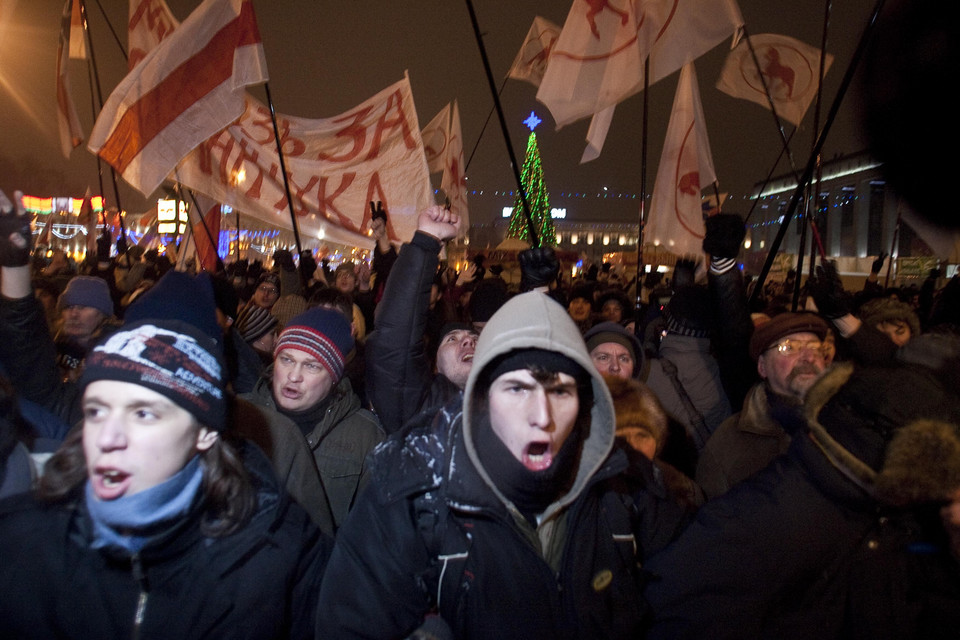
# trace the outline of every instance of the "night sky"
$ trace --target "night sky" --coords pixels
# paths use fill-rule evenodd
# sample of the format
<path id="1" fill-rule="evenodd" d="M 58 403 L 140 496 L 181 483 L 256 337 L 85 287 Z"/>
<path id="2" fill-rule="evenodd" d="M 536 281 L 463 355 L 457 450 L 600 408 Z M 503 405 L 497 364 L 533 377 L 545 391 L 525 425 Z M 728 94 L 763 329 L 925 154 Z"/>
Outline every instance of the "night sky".
<path id="1" fill-rule="evenodd" d="M 467 171 L 469 189 L 491 191 L 515 189 L 503 137 L 495 114 L 480 137 L 493 103 L 465 2 L 454 0 L 327 2 L 316 0 L 254 0 L 270 73 L 270 90 L 278 113 L 309 118 L 336 116 L 409 73 L 421 128 L 449 101 L 459 100 L 466 156 L 477 150 Z M 54 99 L 57 42 L 61 0 L 0 0 L 0 187 L 9 194 L 17 187 L 33 195 L 82 195 L 88 185 L 98 189 L 95 158 L 82 146 L 66 161 L 60 153 Z M 547 186 L 555 200 L 563 193 L 587 193 L 567 212 L 570 219 L 628 220 L 636 215 L 637 201 L 631 199 L 641 189 L 642 93 L 619 105 L 601 158 L 580 166 L 587 119 L 557 131 L 547 109 L 535 100 L 534 86 L 510 79 L 501 95 L 515 154 L 521 162 L 528 132 L 522 122 L 533 109 L 544 121 L 537 130 Z M 763 180 L 779 154 L 780 142 L 769 110 L 722 93 L 713 88 L 730 45 L 727 41 L 695 62 L 720 189 L 733 197 L 726 209 L 745 212 L 749 205 L 744 199 L 755 182 Z M 538 14 L 562 26 L 572 0 L 474 0 L 474 5 L 494 75 L 500 83 L 512 62 L 534 17 Z M 816 46 L 820 45 L 826 2 L 810 0 L 740 0 L 740 6 L 749 34 L 780 33 Z M 122 0 L 87 0 L 104 100 L 125 72 L 126 64 L 102 11 L 125 45 L 128 3 Z M 822 113 L 827 113 L 874 3 L 853 0 L 832 3 L 827 49 L 836 58 L 827 76 Z M 647 187 L 651 191 L 679 74 L 675 73 L 650 87 Z M 855 93 L 848 94 L 824 149 L 824 159 L 863 150 Z M 92 126 L 91 96 L 84 62 L 72 60 L 70 70 L 75 100 L 87 134 Z M 791 143 L 799 169 L 805 165 L 812 143 L 813 106 Z M 471 222 L 493 221 L 500 205 L 487 196 L 470 199 Z M 131 189 L 122 188 L 123 208 L 133 212 L 146 209 L 148 201 Z M 181 22 L 200 2 L 196 0 L 167 0 Z M 261 87 L 253 95 L 265 101 Z M 782 163 L 776 173 L 789 169 Z"/>

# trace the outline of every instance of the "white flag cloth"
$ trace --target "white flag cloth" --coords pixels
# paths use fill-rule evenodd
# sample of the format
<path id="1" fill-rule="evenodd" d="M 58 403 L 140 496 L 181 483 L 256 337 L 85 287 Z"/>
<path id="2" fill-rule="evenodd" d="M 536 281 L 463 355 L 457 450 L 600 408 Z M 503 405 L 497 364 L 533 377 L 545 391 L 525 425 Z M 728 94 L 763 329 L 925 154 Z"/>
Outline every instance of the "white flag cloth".
<path id="1" fill-rule="evenodd" d="M 315 120 L 277 114 L 278 127 L 283 134 L 285 160 L 301 235 L 308 237 L 372 250 L 374 241 L 364 232 L 369 222 L 369 200 L 380 200 L 390 213 L 387 231 L 392 242 L 408 241 L 416 230 L 417 213 L 434 203 L 409 78 L 404 78 L 343 115 Z M 274 227 L 289 230 L 293 229 L 268 107 L 246 94 L 243 114 L 238 121 L 206 140 L 179 164 L 173 175 L 179 182 Z M 142 56 L 169 37 L 178 25 L 164 0 L 130 0 L 129 43 L 143 48 Z"/>
<path id="2" fill-rule="evenodd" d="M 644 59 L 650 58 L 650 84 L 655 83 L 711 49 L 732 34 L 736 45 L 743 20 L 735 0 L 651 0 L 622 3 L 575 0 L 554 48 L 536 98 L 547 106 L 559 128 L 585 117 L 604 112 L 592 125 L 582 163 L 598 156 L 613 114 L 611 107 L 642 90 L 644 83 Z"/>
<path id="3" fill-rule="evenodd" d="M 716 88 L 734 97 L 749 100 L 769 109 L 770 105 L 760 77 L 762 73 L 776 109 L 776 113 L 795 125 L 799 125 L 817 92 L 820 69 L 820 50 L 793 38 L 775 34 L 759 34 L 749 38 L 761 68 L 759 73 L 746 39 L 742 42 L 727 56 Z M 824 74 L 829 70 L 834 57 L 828 53 L 824 59 Z"/>
<path id="4" fill-rule="evenodd" d="M 307 119 L 277 114 L 278 128 L 283 134 L 284 158 L 301 236 L 372 249 L 373 241 L 366 233 L 370 220 L 369 201 L 381 201 L 390 214 L 387 229 L 391 241 L 407 242 L 416 230 L 417 214 L 434 202 L 409 78 L 405 77 L 354 108 L 331 118 Z M 172 176 L 181 183 L 277 228 L 292 229 L 292 224 L 268 107 L 247 95 L 246 110 L 238 121 L 204 142 L 180 163 Z"/>
<path id="5" fill-rule="evenodd" d="M 702 209 L 701 189 L 715 182 L 716 178 L 693 63 L 688 63 L 682 68 L 651 200 L 649 213 L 644 226 L 644 242 L 662 246 L 677 255 L 702 253 L 702 242 L 705 232 Z"/>
<path id="6" fill-rule="evenodd" d="M 80 8 L 80 0 L 76 0 L 73 4 L 71 13 L 69 47 L 69 57 L 75 59 L 87 59 L 85 32 L 83 26 Z"/>
<path id="7" fill-rule="evenodd" d="M 543 78 L 551 52 L 561 31 L 560 27 L 552 22 L 540 16 L 536 16 L 508 73 L 509 78 L 526 81 L 539 87 Z"/>
<path id="8" fill-rule="evenodd" d="M 129 8 L 128 35 L 129 50 L 128 59 L 128 70 L 131 70 L 145 58 L 147 54 L 174 31 L 181 24 L 175 18 L 164 0 L 130 0 Z"/>
<path id="9" fill-rule="evenodd" d="M 467 195 L 461 127 L 458 103 L 454 101 L 450 120 L 449 137 L 449 142 L 444 158 L 444 167 L 441 187 L 450 203 L 450 210 L 459 216 L 462 231 L 469 229 L 469 218 L 467 202 Z"/>
<path id="10" fill-rule="evenodd" d="M 188 215 L 191 225 L 193 246 L 200 268 L 211 273 L 215 273 L 221 222 L 221 207 L 220 203 L 199 193 L 193 193 L 197 207 L 188 207 Z"/>
<path id="11" fill-rule="evenodd" d="M 127 75 L 110 96 L 97 120 L 88 146 L 120 172 L 126 181 L 147 196 L 154 191 L 182 158 L 198 145 L 244 114 L 244 86 L 266 82 L 268 73 L 251 0 L 205 0 L 179 28 L 157 46 Z"/>
<path id="12" fill-rule="evenodd" d="M 70 0 L 66 0 L 62 16 L 58 50 L 56 87 L 58 123 L 62 154 L 68 159 L 72 149 L 80 145 L 84 138 L 82 129 L 72 96 L 68 72 L 69 56 L 73 40 L 71 28 L 72 5 L 77 6 Z M 80 33 L 81 43 L 83 34 L 82 29 Z"/>
<path id="13" fill-rule="evenodd" d="M 445 155 L 447 151 L 449 140 L 450 118 L 451 104 L 449 103 L 422 129 L 421 134 L 429 173 L 438 173 L 443 171 Z"/>

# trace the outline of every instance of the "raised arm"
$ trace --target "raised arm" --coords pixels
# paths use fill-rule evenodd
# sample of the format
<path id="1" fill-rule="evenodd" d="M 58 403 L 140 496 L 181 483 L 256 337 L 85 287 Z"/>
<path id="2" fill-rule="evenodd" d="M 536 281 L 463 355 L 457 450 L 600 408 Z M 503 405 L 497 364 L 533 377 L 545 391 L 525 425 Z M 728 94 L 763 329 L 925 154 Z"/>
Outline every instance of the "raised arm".
<path id="1" fill-rule="evenodd" d="M 376 329 L 368 338 L 366 344 L 366 373 L 367 395 L 387 434 L 398 431 L 417 411 L 428 390 L 432 379 L 430 365 L 423 340 L 428 316 L 430 290 L 439 262 L 439 254 L 444 242 L 456 236 L 459 229 L 459 217 L 442 207 L 434 206 L 422 211 L 418 219 L 418 229 L 411 241 L 402 247 L 391 271 L 376 311 Z"/>

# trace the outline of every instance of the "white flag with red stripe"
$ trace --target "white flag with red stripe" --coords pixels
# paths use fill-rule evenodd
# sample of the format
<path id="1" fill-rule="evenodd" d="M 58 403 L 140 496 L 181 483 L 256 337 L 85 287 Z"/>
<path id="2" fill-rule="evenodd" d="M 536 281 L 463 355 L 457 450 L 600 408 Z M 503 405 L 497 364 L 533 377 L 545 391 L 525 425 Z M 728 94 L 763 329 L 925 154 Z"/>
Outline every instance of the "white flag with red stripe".
<path id="1" fill-rule="evenodd" d="M 219 240 L 221 217 L 221 204 L 215 200 L 199 193 L 195 193 L 197 209 L 191 217 L 193 241 L 199 264 L 202 269 L 212 273 L 216 271 L 216 264 L 218 256 L 217 251 Z"/>
<path id="2" fill-rule="evenodd" d="M 820 70 L 820 50 L 793 38 L 775 34 L 758 34 L 749 38 L 760 66 L 759 72 L 747 42 L 742 42 L 728 55 L 716 88 L 734 97 L 749 100 L 769 109 L 770 103 L 764 90 L 764 81 L 769 91 L 777 114 L 798 126 L 818 90 Z M 828 53 L 824 58 L 824 76 L 832 64 L 833 56 Z"/>
<path id="3" fill-rule="evenodd" d="M 702 243 L 705 231 L 701 193 L 701 189 L 717 182 L 693 63 L 688 63 L 682 68 L 651 200 L 649 213 L 644 228 L 644 241 L 663 247 L 677 255 L 702 253 Z"/>
<path id="4" fill-rule="evenodd" d="M 529 82 L 538 88 L 542 81 L 550 55 L 561 31 L 559 26 L 544 18 L 536 16 L 516 57 L 508 73 L 508 77 Z"/>
<path id="5" fill-rule="evenodd" d="M 58 124 L 62 151 L 65 157 L 69 158 L 71 151 L 82 143 L 84 137 L 72 96 L 68 72 L 69 56 L 74 38 L 71 33 L 71 4 L 75 11 L 79 1 L 75 4 L 70 0 L 66 0 L 62 16 L 57 63 L 57 84 L 56 88 Z M 80 31 L 80 38 L 82 43 L 83 31 Z"/>
<path id="6" fill-rule="evenodd" d="M 450 116 L 451 106 L 449 102 L 421 131 L 421 135 L 429 173 L 438 173 L 444 170 L 444 160 L 449 142 Z"/>
<path id="7" fill-rule="evenodd" d="M 241 116 L 245 108 L 245 86 L 265 82 L 269 77 L 251 0 L 206 0 L 173 33 L 147 54 L 143 61 L 114 90 L 97 120 L 88 146 L 121 173 L 125 180 L 146 195 L 151 194 L 190 151 Z"/>

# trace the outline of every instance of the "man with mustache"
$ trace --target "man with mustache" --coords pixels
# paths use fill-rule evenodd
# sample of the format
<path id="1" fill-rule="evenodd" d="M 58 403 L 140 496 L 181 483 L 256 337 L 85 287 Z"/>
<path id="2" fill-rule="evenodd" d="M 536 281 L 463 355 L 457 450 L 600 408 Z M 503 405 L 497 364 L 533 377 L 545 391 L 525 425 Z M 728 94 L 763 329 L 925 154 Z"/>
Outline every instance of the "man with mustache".
<path id="1" fill-rule="evenodd" d="M 696 471 L 696 480 L 708 498 L 714 498 L 763 468 L 773 459 L 787 450 L 794 430 L 803 423 L 802 404 L 806 393 L 821 376 L 832 360 L 833 352 L 825 342 L 829 327 L 824 320 L 812 313 L 782 313 L 756 328 L 750 340 L 750 354 L 757 364 L 757 370 L 762 380 L 749 391 L 741 412 L 728 418 L 709 439 L 701 452 Z"/>

